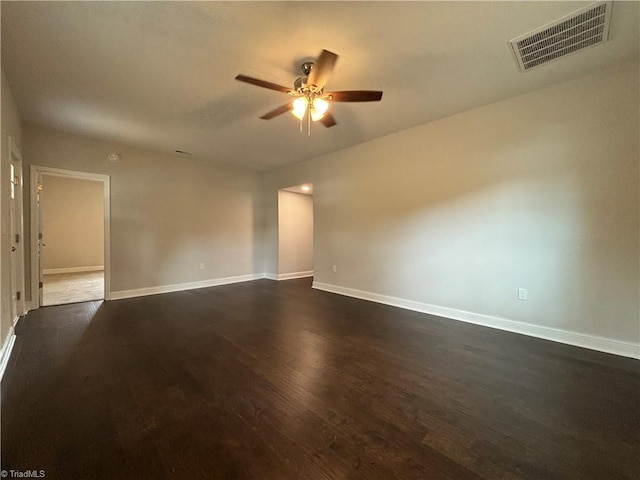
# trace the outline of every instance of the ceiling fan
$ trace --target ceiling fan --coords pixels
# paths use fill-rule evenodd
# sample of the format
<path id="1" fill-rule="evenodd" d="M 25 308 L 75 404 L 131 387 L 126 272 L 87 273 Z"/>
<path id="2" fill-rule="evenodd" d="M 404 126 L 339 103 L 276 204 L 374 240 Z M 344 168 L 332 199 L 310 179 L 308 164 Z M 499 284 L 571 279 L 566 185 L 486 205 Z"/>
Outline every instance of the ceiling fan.
<path id="1" fill-rule="evenodd" d="M 311 122 L 319 121 L 326 127 L 332 127 L 337 123 L 334 117 L 328 109 L 331 102 L 362 102 L 381 101 L 383 91 L 362 90 L 325 92 L 324 87 L 332 73 L 339 56 L 334 53 L 323 49 L 315 62 L 306 62 L 301 65 L 301 69 L 304 76 L 297 78 L 294 83 L 293 88 L 289 88 L 270 82 L 240 74 L 235 77 L 236 80 L 257 86 L 285 93 L 295 98 L 285 104 L 270 111 L 261 116 L 260 119 L 269 120 L 289 111 L 300 120 L 300 130 L 302 133 L 302 124 L 306 117 L 309 134 Z"/>

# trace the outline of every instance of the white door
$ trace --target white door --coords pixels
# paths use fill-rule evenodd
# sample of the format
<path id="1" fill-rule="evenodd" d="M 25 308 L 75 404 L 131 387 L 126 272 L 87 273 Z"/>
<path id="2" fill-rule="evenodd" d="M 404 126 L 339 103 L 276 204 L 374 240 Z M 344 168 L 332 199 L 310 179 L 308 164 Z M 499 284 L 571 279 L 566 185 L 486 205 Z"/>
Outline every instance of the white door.
<path id="1" fill-rule="evenodd" d="M 17 260 L 18 256 L 17 253 L 15 225 L 16 221 L 16 182 L 15 167 L 12 161 L 10 164 L 10 173 L 9 177 L 10 183 L 10 243 L 11 247 L 10 266 L 10 280 L 11 290 L 10 317 L 14 325 L 18 314 L 18 304 L 17 306 L 18 290 Z"/>
<path id="2" fill-rule="evenodd" d="M 37 223 L 37 260 L 36 258 L 38 275 L 38 304 L 39 306 L 43 305 L 43 264 L 44 264 L 42 256 L 44 255 L 43 247 L 45 247 L 43 235 L 43 215 L 41 207 L 42 185 L 42 174 L 38 172 L 36 199 Z"/>
<path id="3" fill-rule="evenodd" d="M 22 166 L 21 157 L 17 148 L 11 139 L 9 140 L 10 158 L 10 203 L 9 207 L 10 211 L 10 248 L 11 252 L 10 261 L 10 269 L 11 303 L 10 308 L 11 318 L 14 324 L 18 317 L 26 314 L 24 295 L 24 274 L 23 209 Z"/>

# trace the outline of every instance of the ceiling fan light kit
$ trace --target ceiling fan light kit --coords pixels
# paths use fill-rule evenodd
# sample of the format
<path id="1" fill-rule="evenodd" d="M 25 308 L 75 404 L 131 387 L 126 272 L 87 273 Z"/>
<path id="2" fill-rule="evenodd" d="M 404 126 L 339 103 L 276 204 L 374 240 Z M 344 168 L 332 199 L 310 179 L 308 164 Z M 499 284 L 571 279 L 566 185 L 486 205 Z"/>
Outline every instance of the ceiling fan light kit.
<path id="1" fill-rule="evenodd" d="M 271 111 L 259 117 L 267 121 L 288 111 L 295 117 L 300 120 L 300 130 L 302 133 L 304 120 L 307 120 L 307 134 L 310 135 L 311 123 L 319 121 L 327 128 L 334 126 L 337 122 L 329 110 L 329 102 L 359 102 L 380 101 L 384 92 L 363 90 L 353 91 L 324 92 L 324 87 L 333 70 L 338 58 L 336 54 L 323 49 L 315 62 L 306 62 L 301 65 L 301 70 L 304 76 L 296 79 L 292 89 L 270 82 L 240 74 L 235 77 L 236 80 L 257 86 L 285 93 L 296 99 Z"/>

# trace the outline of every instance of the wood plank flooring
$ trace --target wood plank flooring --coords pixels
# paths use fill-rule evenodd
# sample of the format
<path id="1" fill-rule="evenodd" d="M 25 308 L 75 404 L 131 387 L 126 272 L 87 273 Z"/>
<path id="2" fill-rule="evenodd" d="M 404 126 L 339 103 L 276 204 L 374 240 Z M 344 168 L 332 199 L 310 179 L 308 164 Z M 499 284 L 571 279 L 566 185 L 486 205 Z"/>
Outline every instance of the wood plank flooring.
<path id="1" fill-rule="evenodd" d="M 46 470 L 46 479 L 386 479 L 640 479 L 640 362 L 633 360 L 312 290 L 309 278 L 284 282 L 265 280 L 133 299 L 46 307 L 31 313 L 18 323 L 16 344 L 2 383 L 1 456 L 3 469 Z"/>

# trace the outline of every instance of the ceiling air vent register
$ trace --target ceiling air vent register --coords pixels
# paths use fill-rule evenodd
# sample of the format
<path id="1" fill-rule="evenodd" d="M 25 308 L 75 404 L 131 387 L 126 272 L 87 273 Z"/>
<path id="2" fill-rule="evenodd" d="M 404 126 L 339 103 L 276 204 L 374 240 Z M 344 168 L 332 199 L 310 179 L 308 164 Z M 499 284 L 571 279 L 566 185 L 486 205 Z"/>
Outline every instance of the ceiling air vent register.
<path id="1" fill-rule="evenodd" d="M 611 0 L 592 4 L 569 15 L 510 41 L 509 43 L 520 71 L 526 71 L 551 61 L 591 46 L 597 45 L 608 40 L 612 4 Z"/>

